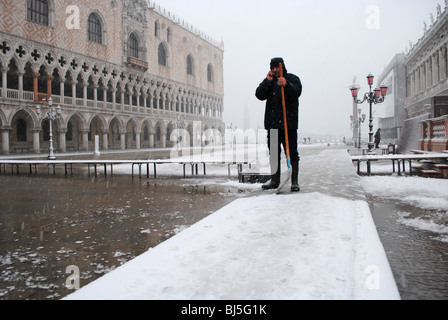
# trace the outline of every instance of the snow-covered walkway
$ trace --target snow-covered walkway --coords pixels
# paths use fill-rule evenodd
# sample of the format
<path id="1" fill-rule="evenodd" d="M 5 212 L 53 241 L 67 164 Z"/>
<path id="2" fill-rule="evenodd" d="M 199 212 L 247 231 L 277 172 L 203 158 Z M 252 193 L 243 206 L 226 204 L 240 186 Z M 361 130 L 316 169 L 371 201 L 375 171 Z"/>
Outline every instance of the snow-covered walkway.
<path id="1" fill-rule="evenodd" d="M 65 299 L 194 299 L 235 300 L 354 299 L 396 299 L 400 298 L 391 270 L 361 187 L 348 153 L 345 149 L 320 149 L 302 154 L 300 182 L 303 190 L 297 194 L 276 195 L 272 192 L 237 200 L 168 240 L 70 295 Z"/>

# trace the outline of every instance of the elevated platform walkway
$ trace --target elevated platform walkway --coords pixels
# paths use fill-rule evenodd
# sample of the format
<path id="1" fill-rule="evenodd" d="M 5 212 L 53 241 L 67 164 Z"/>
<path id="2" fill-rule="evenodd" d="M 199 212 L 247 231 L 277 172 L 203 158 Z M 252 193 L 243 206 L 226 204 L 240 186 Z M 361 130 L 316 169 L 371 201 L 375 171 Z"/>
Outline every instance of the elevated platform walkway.
<path id="1" fill-rule="evenodd" d="M 276 195 L 275 191 L 259 192 L 254 196 L 237 200 L 147 252 L 66 297 L 70 300 L 136 299 L 203 300 L 286 300 L 309 299 L 396 299 L 400 298 L 389 264 L 375 227 L 360 181 L 347 150 L 334 148 L 310 148 L 301 152 L 300 193 Z"/>
<path id="2" fill-rule="evenodd" d="M 250 160 L 225 159 L 217 157 L 213 158 L 201 156 L 202 148 L 187 150 L 187 153 L 191 151 L 192 156 L 176 157 L 170 158 L 172 149 L 150 149 L 135 151 L 122 150 L 103 152 L 101 157 L 86 153 L 57 154 L 57 160 L 48 160 L 45 155 L 18 155 L 0 156 L 0 174 L 12 174 L 14 175 L 25 174 L 35 175 L 42 170 L 50 175 L 56 175 L 60 168 L 64 168 L 63 172 L 66 176 L 74 174 L 74 170 L 87 171 L 89 176 L 93 175 L 96 177 L 101 174 L 107 177 L 108 175 L 113 176 L 115 167 L 123 165 L 129 166 L 132 177 L 137 176 L 141 179 L 145 177 L 150 178 L 152 169 L 152 178 L 157 179 L 157 169 L 160 165 L 171 164 L 178 164 L 182 170 L 184 179 L 188 177 L 187 167 L 191 167 L 191 177 L 198 176 L 201 166 L 203 175 L 207 175 L 207 167 L 213 165 L 219 165 L 226 166 L 229 179 L 231 175 L 231 167 L 236 167 L 239 175 L 244 165 L 250 165 Z"/>
<path id="3" fill-rule="evenodd" d="M 392 171 L 393 173 L 397 172 L 400 176 L 402 173 L 406 173 L 406 164 L 408 164 L 408 172 L 411 176 L 413 173 L 413 166 L 417 163 L 419 164 L 418 168 L 422 167 L 420 165 L 425 161 L 429 161 L 435 164 L 447 164 L 448 160 L 448 153 L 416 153 L 418 154 L 392 155 L 376 155 L 354 156 L 352 158 L 353 163 L 357 164 L 357 173 L 362 175 L 361 167 L 361 163 L 364 162 L 366 163 L 366 174 L 370 176 L 372 173 L 371 166 L 372 162 L 386 161 L 390 161 L 392 164 Z"/>
<path id="4" fill-rule="evenodd" d="M 108 166 L 110 169 L 110 173 L 113 177 L 114 171 L 114 166 L 119 165 L 130 165 L 133 178 L 135 174 L 135 166 L 138 166 L 138 177 L 141 179 L 144 173 L 142 169 L 146 168 L 146 177 L 150 178 L 150 164 L 153 168 L 153 178 L 157 179 L 157 165 L 170 164 L 180 164 L 183 168 L 183 177 L 186 178 L 186 167 L 191 166 L 191 176 L 198 175 L 198 167 L 202 166 L 204 175 L 206 175 L 206 166 L 214 164 L 226 165 L 228 168 L 228 176 L 230 179 L 230 167 L 233 165 L 237 166 L 239 173 L 243 165 L 249 165 L 247 161 L 236 162 L 189 160 L 178 160 L 175 159 L 171 160 L 0 160 L 0 174 L 7 174 L 8 172 L 19 175 L 21 167 L 26 167 L 29 171 L 30 175 L 38 173 L 38 166 L 47 168 L 48 174 L 56 175 L 56 166 L 64 166 L 65 175 L 73 175 L 73 166 L 77 165 L 87 167 L 88 175 L 91 176 L 91 167 L 96 178 L 98 175 L 98 167 L 104 168 L 103 175 L 108 176 Z"/>

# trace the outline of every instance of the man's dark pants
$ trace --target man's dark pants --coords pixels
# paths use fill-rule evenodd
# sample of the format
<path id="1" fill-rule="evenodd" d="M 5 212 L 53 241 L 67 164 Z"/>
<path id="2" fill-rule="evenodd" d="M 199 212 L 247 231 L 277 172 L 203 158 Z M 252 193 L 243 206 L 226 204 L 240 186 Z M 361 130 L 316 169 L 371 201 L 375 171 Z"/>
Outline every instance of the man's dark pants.
<path id="1" fill-rule="evenodd" d="M 285 130 L 272 129 L 268 131 L 268 146 L 270 153 L 271 173 L 274 174 L 278 169 L 280 163 L 281 155 L 281 145 L 283 145 L 283 149 L 286 155 L 286 149 Z M 298 152 L 297 137 L 297 130 L 288 130 L 288 137 L 290 153 L 291 163 L 298 162 L 300 161 L 300 157 Z M 278 166 L 276 167 L 272 165 Z"/>

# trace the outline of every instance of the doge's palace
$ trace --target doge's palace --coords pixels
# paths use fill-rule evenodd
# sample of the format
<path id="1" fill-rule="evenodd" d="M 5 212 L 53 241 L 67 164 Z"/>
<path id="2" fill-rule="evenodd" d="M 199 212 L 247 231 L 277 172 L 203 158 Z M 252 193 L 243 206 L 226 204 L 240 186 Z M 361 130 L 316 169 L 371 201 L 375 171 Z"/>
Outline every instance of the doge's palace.
<path id="1" fill-rule="evenodd" d="M 185 146 L 201 144 L 219 143 L 226 127 L 222 121 L 224 88 L 223 81 L 223 44 L 216 42 L 178 17 L 173 15 L 151 1 L 141 0 L 103 0 L 99 1 L 73 0 L 0 0 L 0 108 L 1 150 L 3 154 L 29 152 L 38 153 L 49 148 L 49 121 L 40 119 L 35 111 L 38 104 L 44 113 L 48 108 L 47 99 L 51 97 L 54 105 L 61 106 L 61 116 L 53 122 L 55 148 L 61 152 L 94 150 L 95 136 L 100 136 L 100 149 L 135 149 L 174 146 L 177 142 Z"/>

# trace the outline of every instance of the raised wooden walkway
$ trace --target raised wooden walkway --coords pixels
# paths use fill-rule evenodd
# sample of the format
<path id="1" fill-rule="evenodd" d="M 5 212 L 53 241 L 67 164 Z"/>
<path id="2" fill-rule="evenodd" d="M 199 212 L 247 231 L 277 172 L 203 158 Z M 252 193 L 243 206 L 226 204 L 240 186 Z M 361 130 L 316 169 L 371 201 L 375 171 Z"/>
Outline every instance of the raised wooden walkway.
<path id="1" fill-rule="evenodd" d="M 250 163 L 246 161 L 236 162 L 204 161 L 200 160 L 116 160 L 11 160 L 7 160 L 0 160 L 0 174 L 7 174 L 10 169 L 11 174 L 15 174 L 20 175 L 20 167 L 27 167 L 30 175 L 37 174 L 38 166 L 46 166 L 49 174 L 56 175 L 56 166 L 64 166 L 66 176 L 73 175 L 73 165 L 82 165 L 87 166 L 89 177 L 91 174 L 91 168 L 93 168 L 93 173 L 96 178 L 98 175 L 98 167 L 103 167 L 105 176 L 109 175 L 107 169 L 110 168 L 110 173 L 113 177 L 113 169 L 115 165 L 129 164 L 132 168 L 132 178 L 135 174 L 134 166 L 138 166 L 138 175 L 140 179 L 144 176 L 142 168 L 146 167 L 146 177 L 149 178 L 150 174 L 150 165 L 153 165 L 153 175 L 155 180 L 157 177 L 157 165 L 170 164 L 178 164 L 183 166 L 183 177 L 186 178 L 186 166 L 190 165 L 191 169 L 191 176 L 198 175 L 198 168 L 201 164 L 203 168 L 203 174 L 206 175 L 206 165 L 228 165 L 228 176 L 230 180 L 231 171 L 230 169 L 232 165 L 237 165 L 239 175 L 242 170 L 242 166 Z"/>
<path id="2" fill-rule="evenodd" d="M 373 155 L 351 156 L 353 163 L 357 164 L 357 173 L 361 175 L 361 163 L 366 161 L 367 165 L 367 173 L 370 177 L 371 173 L 371 163 L 379 161 L 391 161 L 393 173 L 398 172 L 399 175 L 406 172 L 406 163 L 410 164 L 409 165 L 409 172 L 412 176 L 412 170 L 413 162 L 429 161 L 433 161 L 442 163 L 446 163 L 448 160 L 448 153 L 444 152 L 445 153 L 435 153 L 417 154 L 395 155 Z"/>

